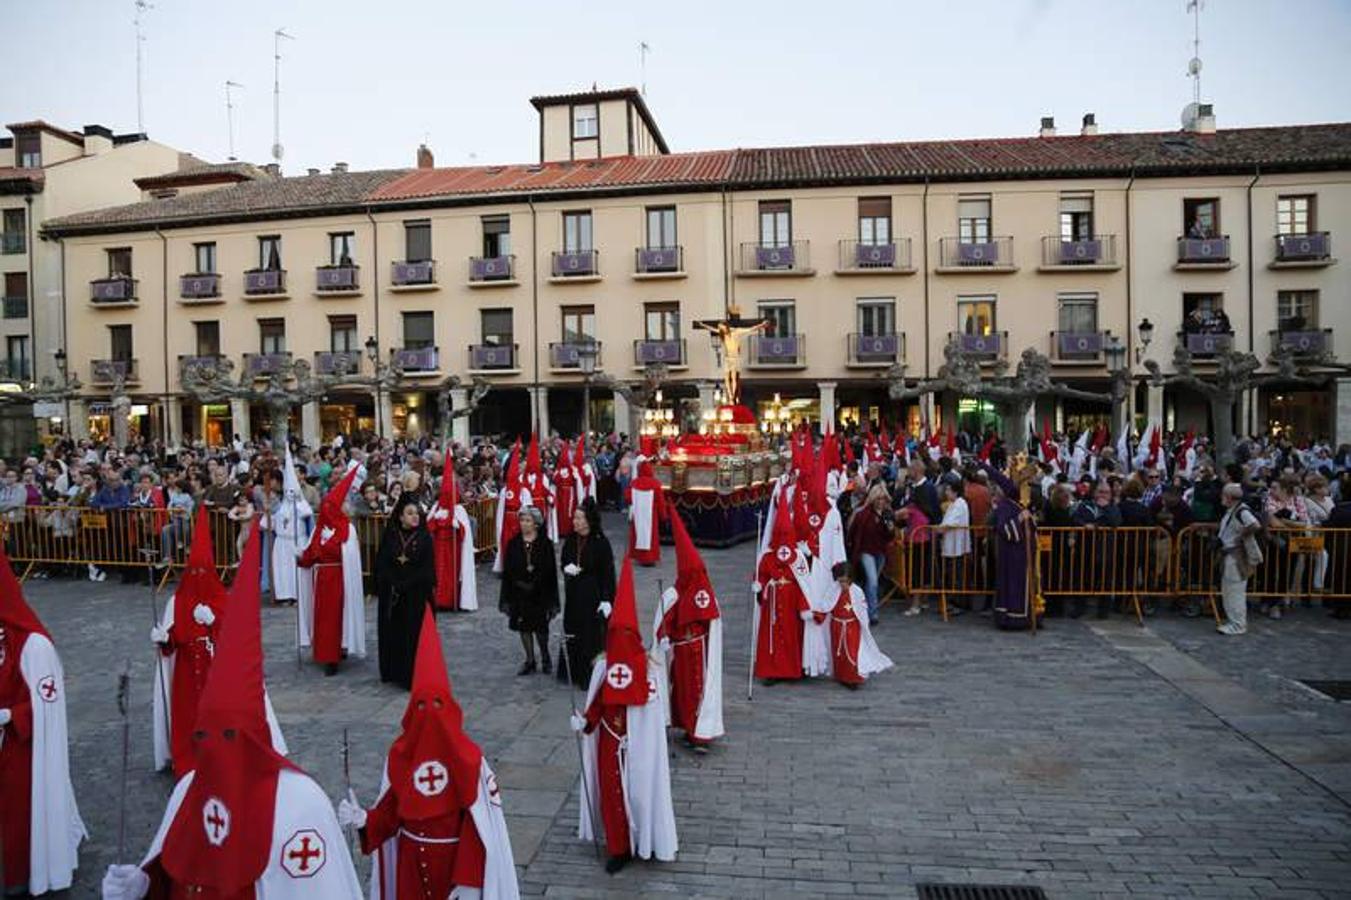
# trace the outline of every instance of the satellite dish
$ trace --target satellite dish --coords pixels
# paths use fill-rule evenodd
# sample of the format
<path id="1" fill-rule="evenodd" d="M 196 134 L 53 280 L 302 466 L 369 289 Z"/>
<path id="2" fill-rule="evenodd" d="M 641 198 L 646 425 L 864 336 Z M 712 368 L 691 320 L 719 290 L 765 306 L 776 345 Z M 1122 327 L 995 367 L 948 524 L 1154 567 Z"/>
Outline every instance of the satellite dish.
<path id="1" fill-rule="evenodd" d="M 1194 102 L 1188 104 L 1182 109 L 1180 117 L 1182 129 L 1187 129 L 1191 128 L 1195 122 L 1198 114 L 1198 104 Z"/>
<path id="2" fill-rule="evenodd" d="M 1188 74 L 1192 76 L 1198 75 L 1202 69 L 1202 60 L 1198 57 L 1194 57 L 1189 60 L 1188 67 Z"/>

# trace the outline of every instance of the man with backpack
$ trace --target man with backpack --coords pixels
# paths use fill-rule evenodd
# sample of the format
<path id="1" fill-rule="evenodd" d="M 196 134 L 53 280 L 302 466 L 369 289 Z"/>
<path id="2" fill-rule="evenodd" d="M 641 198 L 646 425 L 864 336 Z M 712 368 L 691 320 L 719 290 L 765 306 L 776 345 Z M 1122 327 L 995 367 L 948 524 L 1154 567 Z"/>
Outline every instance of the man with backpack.
<path id="1" fill-rule="evenodd" d="M 1226 622 L 1216 627 L 1221 634 L 1236 636 L 1246 633 L 1247 607 L 1246 592 L 1247 582 L 1253 571 L 1262 561 L 1262 554 L 1256 537 L 1262 524 L 1243 502 L 1243 487 L 1232 482 L 1225 485 L 1221 493 L 1221 502 L 1226 510 L 1220 521 L 1218 537 L 1222 554 L 1221 593 Z"/>

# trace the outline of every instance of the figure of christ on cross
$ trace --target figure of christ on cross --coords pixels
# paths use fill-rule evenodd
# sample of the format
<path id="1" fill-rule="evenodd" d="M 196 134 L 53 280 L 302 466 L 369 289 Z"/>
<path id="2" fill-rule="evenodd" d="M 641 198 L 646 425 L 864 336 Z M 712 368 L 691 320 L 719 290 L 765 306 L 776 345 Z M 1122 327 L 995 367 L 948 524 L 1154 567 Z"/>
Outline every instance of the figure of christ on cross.
<path id="1" fill-rule="evenodd" d="M 716 342 L 715 346 L 723 371 L 723 390 L 727 403 L 732 404 L 739 402 L 739 387 L 740 345 L 743 338 L 766 330 L 771 324 L 769 319 L 743 319 L 737 306 L 729 307 L 725 318 L 717 320 L 696 320 L 694 326 L 708 332 Z"/>

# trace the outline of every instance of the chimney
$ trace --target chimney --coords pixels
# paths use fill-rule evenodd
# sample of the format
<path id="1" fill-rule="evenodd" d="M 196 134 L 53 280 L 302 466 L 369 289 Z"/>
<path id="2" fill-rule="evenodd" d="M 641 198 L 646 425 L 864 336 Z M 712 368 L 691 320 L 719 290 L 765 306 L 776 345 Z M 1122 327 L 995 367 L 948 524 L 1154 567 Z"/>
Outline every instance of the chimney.
<path id="1" fill-rule="evenodd" d="M 1041 118 L 1039 137 L 1045 138 L 1054 137 L 1056 133 L 1054 118 L 1050 116 L 1045 116 Z"/>
<path id="2" fill-rule="evenodd" d="M 332 167 L 331 172 L 334 174 L 338 174 L 347 173 L 348 169 L 348 164 L 345 162 L 335 162 Z"/>
<path id="3" fill-rule="evenodd" d="M 281 177 L 281 171 L 280 164 L 275 162 L 264 164 L 263 169 L 270 177 Z"/>
<path id="4" fill-rule="evenodd" d="M 1216 130 L 1216 120 L 1212 104 L 1197 104 L 1195 117 L 1192 122 L 1192 132 L 1199 134 L 1214 134 Z"/>
<path id="5" fill-rule="evenodd" d="M 320 169 L 311 167 L 307 169 L 307 175 L 311 176 L 315 176 L 320 174 Z"/>
<path id="6" fill-rule="evenodd" d="M 1082 121 L 1081 132 L 1081 136 L 1089 136 L 1098 134 L 1098 127 L 1096 121 L 1095 114 L 1091 112 L 1084 114 Z"/>
<path id="7" fill-rule="evenodd" d="M 434 168 L 434 157 L 430 148 L 425 143 L 419 145 L 416 154 L 416 165 L 418 169 L 430 169 Z"/>
<path id="8" fill-rule="evenodd" d="M 95 124 L 83 126 L 83 156 L 94 156 L 107 152 L 113 148 L 113 136 L 111 130 L 103 126 Z"/>

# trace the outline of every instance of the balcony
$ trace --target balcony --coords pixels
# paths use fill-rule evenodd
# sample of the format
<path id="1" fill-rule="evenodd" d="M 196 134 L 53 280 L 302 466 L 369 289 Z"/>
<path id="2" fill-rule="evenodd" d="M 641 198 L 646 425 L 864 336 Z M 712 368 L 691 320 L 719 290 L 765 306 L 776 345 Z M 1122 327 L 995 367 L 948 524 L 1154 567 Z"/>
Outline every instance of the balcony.
<path id="1" fill-rule="evenodd" d="M 413 377 L 424 377 L 437 374 L 439 370 L 439 359 L 438 348 L 433 346 L 414 348 L 404 348 L 391 350 L 391 363 L 396 369 L 401 369 L 406 376 Z"/>
<path id="2" fill-rule="evenodd" d="M 1237 266 L 1230 258 L 1230 238 L 1226 236 L 1203 238 L 1179 237 L 1177 241 L 1177 260 L 1174 266 L 1175 271 L 1185 271 L 1229 270 Z"/>
<path id="3" fill-rule="evenodd" d="M 502 373 L 519 371 L 519 365 L 517 360 L 518 344 L 485 344 L 469 344 L 469 369 L 473 371 Z"/>
<path id="4" fill-rule="evenodd" d="M 866 243 L 853 239 L 839 241 L 839 258 L 836 275 L 890 275 L 913 274 L 915 270 L 912 262 L 911 242 L 908 238 L 889 243 Z"/>
<path id="5" fill-rule="evenodd" d="M 810 267 L 809 242 L 804 240 L 778 245 L 767 245 L 757 242 L 742 243 L 737 275 L 743 277 L 810 276 L 815 274 L 815 270 Z"/>
<path id="6" fill-rule="evenodd" d="M 186 302 L 209 302 L 222 300 L 220 287 L 221 283 L 219 274 L 211 273 L 195 273 L 180 276 L 180 299 Z"/>
<path id="7" fill-rule="evenodd" d="M 129 277 L 119 276 L 103 279 L 98 279 L 91 282 L 91 303 L 96 306 L 113 308 L 131 306 L 138 302 L 138 281 Z"/>
<path id="8" fill-rule="evenodd" d="M 651 364 L 664 364 L 673 368 L 683 367 L 687 365 L 685 352 L 686 346 L 684 339 L 659 340 L 649 340 L 637 339 L 633 341 L 634 364 L 635 368 L 641 368 Z"/>
<path id="9" fill-rule="evenodd" d="M 360 294 L 359 273 L 359 267 L 354 265 L 328 265 L 316 267 L 316 282 L 315 293 L 321 295 L 337 295 L 356 296 Z"/>
<path id="10" fill-rule="evenodd" d="M 1297 358 L 1309 358 L 1330 357 L 1333 353 L 1333 329 L 1306 329 L 1276 330 L 1269 332 L 1272 353 L 1287 351 Z"/>
<path id="11" fill-rule="evenodd" d="M 362 352 L 358 350 L 346 351 L 321 351 L 315 353 L 314 370 L 318 375 L 350 375 L 359 373 L 362 365 Z"/>
<path id="12" fill-rule="evenodd" d="M 998 273 L 1009 273 L 1017 271 L 1014 261 L 1013 248 L 1013 238 L 1009 236 L 998 236 L 982 241 L 970 241 L 959 238 L 940 238 L 939 264 L 936 271 L 943 274 Z"/>
<path id="13" fill-rule="evenodd" d="M 1184 347 L 1196 360 L 1212 360 L 1219 353 L 1233 348 L 1234 334 L 1230 332 L 1177 332 L 1178 343 Z"/>
<path id="14" fill-rule="evenodd" d="M 138 359 L 121 359 L 117 360 L 105 359 L 91 361 L 90 370 L 91 384 L 107 386 L 112 385 L 120 378 L 127 384 L 139 382 Z"/>
<path id="15" fill-rule="evenodd" d="M 602 342 L 593 340 L 589 341 L 555 342 L 549 343 L 549 363 L 551 370 L 580 371 L 582 366 L 580 360 L 585 348 L 594 347 L 596 364 L 600 366 L 602 358 L 601 354 Z"/>
<path id="16" fill-rule="evenodd" d="M 421 260 L 419 261 L 395 261 L 391 263 L 391 291 L 396 292 L 412 292 L 436 289 L 435 264 L 433 260 Z"/>
<path id="17" fill-rule="evenodd" d="M 1105 363 L 1105 352 L 1110 336 L 1110 332 L 1102 331 L 1050 331 L 1050 352 L 1049 357 L 1052 363 L 1070 365 L 1101 365 Z"/>
<path id="18" fill-rule="evenodd" d="M 0 252 L 7 255 L 25 253 L 26 249 L 26 235 L 22 232 L 4 232 L 0 237 Z"/>
<path id="19" fill-rule="evenodd" d="M 967 354 L 978 359 L 982 364 L 989 364 L 1007 358 L 1008 332 L 992 332 L 984 334 L 970 334 L 963 332 L 950 332 L 949 343 L 954 345 Z"/>
<path id="20" fill-rule="evenodd" d="M 779 336 L 763 335 L 751 335 L 749 349 L 749 366 L 756 368 L 801 368 L 806 366 L 805 351 L 805 334 Z"/>
<path id="21" fill-rule="evenodd" d="M 245 272 L 244 294 L 247 299 L 254 300 L 263 300 L 286 299 L 286 271 L 281 269 L 252 269 Z"/>
<path id="22" fill-rule="evenodd" d="M 218 370 L 224 365 L 226 358 L 223 354 L 198 354 L 196 355 L 182 355 L 178 356 L 180 380 L 184 378 L 190 370 Z"/>
<path id="23" fill-rule="evenodd" d="M 872 334 L 852 333 L 847 336 L 847 366 L 851 368 L 885 368 L 904 359 L 905 351 L 905 335 L 896 333 Z"/>
<path id="24" fill-rule="evenodd" d="M 1098 235 L 1091 238 L 1068 240 L 1059 235 L 1051 235 L 1042 238 L 1042 260 L 1038 270 L 1056 272 L 1091 272 L 1114 271 L 1122 268 L 1117 258 L 1115 235 Z"/>
<path id="25" fill-rule="evenodd" d="M 30 360 L 21 358 L 0 359 L 0 380 L 11 382 L 27 382 L 32 380 L 31 364 Z"/>
<path id="26" fill-rule="evenodd" d="M 28 316 L 28 297 L 21 295 L 16 296 L 5 296 L 3 299 L 3 318 L 8 320 L 11 319 L 26 319 Z"/>
<path id="27" fill-rule="evenodd" d="M 683 246 L 657 247 L 636 248 L 634 278 L 640 280 L 650 280 L 682 278 L 686 276 L 683 258 Z"/>
<path id="28" fill-rule="evenodd" d="M 551 277 L 550 281 L 554 283 L 583 282 L 592 282 L 600 279 L 598 264 L 598 250 L 583 250 L 582 251 L 566 252 L 556 251 L 552 253 Z"/>
<path id="29" fill-rule="evenodd" d="M 273 375 L 284 373 L 289 369 L 292 357 L 292 353 L 283 351 L 270 353 L 244 353 L 244 376 L 251 378 L 263 378 Z"/>
<path id="30" fill-rule="evenodd" d="M 514 286 L 518 284 L 515 271 L 515 255 L 492 257 L 470 257 L 469 262 L 469 286 L 474 287 L 493 287 Z"/>
<path id="31" fill-rule="evenodd" d="M 1337 261 L 1331 257 L 1330 232 L 1312 232 L 1303 234 L 1275 235 L 1275 259 L 1269 266 L 1274 269 L 1287 268 L 1313 268 L 1330 266 Z"/>

